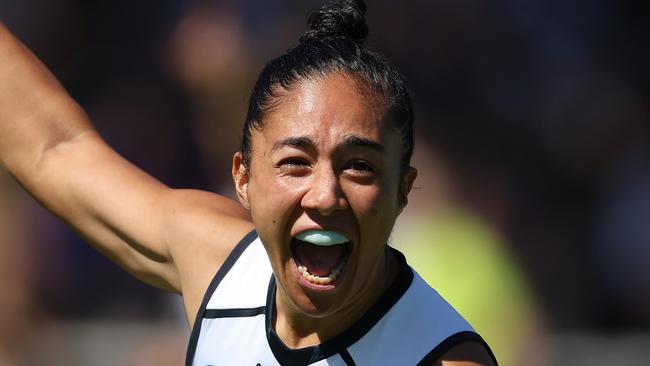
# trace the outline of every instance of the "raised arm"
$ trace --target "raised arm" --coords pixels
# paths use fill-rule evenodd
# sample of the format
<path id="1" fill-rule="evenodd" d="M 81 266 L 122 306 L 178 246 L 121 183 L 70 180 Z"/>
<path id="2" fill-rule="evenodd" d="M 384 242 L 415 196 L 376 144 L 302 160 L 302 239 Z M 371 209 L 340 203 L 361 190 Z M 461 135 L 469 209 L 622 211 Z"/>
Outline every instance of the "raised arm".
<path id="1" fill-rule="evenodd" d="M 223 261 L 232 247 L 252 226 L 248 219 L 248 214 L 238 203 L 217 195 L 200 191 L 171 189 L 129 163 L 108 146 L 94 130 L 83 110 L 75 103 L 51 74 L 4 26 L 0 23 L 0 160 L 23 187 L 46 207 L 73 227 L 103 254 L 146 283 L 184 295 L 188 314 L 198 307 L 202 293 L 214 272 Z"/>

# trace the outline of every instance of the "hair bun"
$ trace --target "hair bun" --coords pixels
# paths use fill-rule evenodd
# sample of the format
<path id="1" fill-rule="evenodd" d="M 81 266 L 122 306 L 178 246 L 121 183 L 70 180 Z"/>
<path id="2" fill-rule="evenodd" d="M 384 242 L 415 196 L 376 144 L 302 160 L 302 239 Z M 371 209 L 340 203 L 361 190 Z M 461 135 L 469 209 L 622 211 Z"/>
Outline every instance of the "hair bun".
<path id="1" fill-rule="evenodd" d="M 311 39 L 324 39 L 342 37 L 350 38 L 358 44 L 362 45 L 367 37 L 368 29 L 365 18 L 366 6 L 362 0 L 335 0 L 325 5 L 317 11 L 311 13 L 308 19 L 307 25 L 307 29 L 304 34 L 300 39 L 300 43 Z"/>

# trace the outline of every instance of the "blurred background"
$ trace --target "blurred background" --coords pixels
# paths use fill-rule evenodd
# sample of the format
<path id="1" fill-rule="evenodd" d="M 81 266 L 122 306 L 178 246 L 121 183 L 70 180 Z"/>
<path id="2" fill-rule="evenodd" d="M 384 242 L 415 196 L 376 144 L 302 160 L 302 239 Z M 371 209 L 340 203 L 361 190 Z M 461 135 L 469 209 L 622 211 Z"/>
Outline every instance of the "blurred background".
<path id="1" fill-rule="evenodd" d="M 645 365 L 650 357 L 650 3 L 646 1 L 562 0 L 444 0 L 405 2 L 374 0 L 368 5 L 369 47 L 380 50 L 406 76 L 416 104 L 417 143 L 413 164 L 420 174 L 390 243 L 405 251 L 412 265 L 474 324 L 493 347 L 502 365 Z M 232 153 L 236 151 L 248 95 L 264 63 L 294 45 L 303 30 L 307 12 L 321 5 L 321 1 L 107 0 L 0 0 L 0 19 L 39 56 L 89 114 L 102 135 L 121 154 L 170 186 L 198 188 L 233 196 L 229 173 Z M 0 366 L 39 365 L 182 365 L 189 334 L 179 298 L 140 284 L 91 249 L 22 191 L 4 170 L 0 175 Z"/>

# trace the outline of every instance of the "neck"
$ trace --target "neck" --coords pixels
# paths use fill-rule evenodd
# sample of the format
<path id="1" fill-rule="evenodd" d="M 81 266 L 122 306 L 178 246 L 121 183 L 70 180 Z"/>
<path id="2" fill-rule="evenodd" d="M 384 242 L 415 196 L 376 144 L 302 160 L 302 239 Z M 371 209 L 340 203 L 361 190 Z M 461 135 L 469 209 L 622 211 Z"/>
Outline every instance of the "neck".
<path id="1" fill-rule="evenodd" d="M 333 312 L 322 317 L 317 317 L 307 314 L 295 306 L 288 296 L 280 286 L 276 286 L 276 309 L 273 323 L 276 333 L 286 346 L 290 348 L 301 348 L 320 344 L 342 333 L 356 323 L 381 296 L 394 281 L 399 267 L 396 258 L 386 246 L 384 257 L 371 273 L 367 286 L 357 293 L 349 303 Z"/>

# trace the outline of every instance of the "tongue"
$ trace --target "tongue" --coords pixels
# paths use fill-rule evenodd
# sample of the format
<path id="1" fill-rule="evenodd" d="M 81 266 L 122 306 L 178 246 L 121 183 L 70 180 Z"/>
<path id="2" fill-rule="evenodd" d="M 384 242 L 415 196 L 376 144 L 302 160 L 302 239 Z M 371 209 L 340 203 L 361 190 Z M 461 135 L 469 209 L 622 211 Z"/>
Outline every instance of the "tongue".
<path id="1" fill-rule="evenodd" d="M 339 263 L 343 255 L 346 244 L 327 246 L 320 246 L 300 241 L 301 240 L 294 240 L 293 252 L 298 262 L 307 267 L 307 269 L 311 274 L 323 277 L 328 276 Z"/>

